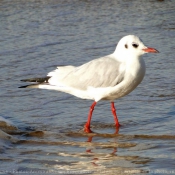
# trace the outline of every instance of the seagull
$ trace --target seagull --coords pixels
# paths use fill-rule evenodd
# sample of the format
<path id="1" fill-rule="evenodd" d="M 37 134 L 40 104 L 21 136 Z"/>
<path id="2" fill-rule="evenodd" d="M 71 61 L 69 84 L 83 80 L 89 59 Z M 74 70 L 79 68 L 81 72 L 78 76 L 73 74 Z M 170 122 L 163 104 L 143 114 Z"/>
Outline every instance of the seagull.
<path id="1" fill-rule="evenodd" d="M 146 68 L 144 60 L 141 56 L 146 53 L 158 53 L 157 49 L 145 46 L 139 37 L 132 35 L 127 35 L 122 38 L 118 43 L 115 50 L 112 54 L 92 60 L 80 66 L 76 67 L 71 65 L 65 66 L 60 66 L 55 70 L 48 73 L 46 77 L 42 78 L 33 78 L 20 80 L 26 82 L 35 82 L 35 84 L 31 84 L 24 86 L 18 88 L 34 88 L 54 90 L 61 91 L 75 96 L 82 99 L 94 100 L 90 108 L 86 124 L 84 126 L 84 132 L 88 133 L 92 133 L 90 126 L 92 114 L 95 106 L 100 100 L 109 100 L 111 104 L 111 109 L 114 119 L 116 129 L 121 126 L 116 113 L 116 109 L 114 105 L 114 100 L 122 97 L 128 94 L 136 88 L 140 84 L 144 77 Z"/>

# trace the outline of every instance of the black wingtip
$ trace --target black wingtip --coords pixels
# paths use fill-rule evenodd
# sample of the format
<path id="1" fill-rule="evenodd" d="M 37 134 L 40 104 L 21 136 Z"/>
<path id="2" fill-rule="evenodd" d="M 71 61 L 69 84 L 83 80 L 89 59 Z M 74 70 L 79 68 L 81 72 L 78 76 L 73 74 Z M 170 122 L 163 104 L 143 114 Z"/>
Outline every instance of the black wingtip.
<path id="1" fill-rule="evenodd" d="M 17 88 L 26 88 L 30 85 L 24 85 L 26 86 L 21 86 Z"/>
<path id="2" fill-rule="evenodd" d="M 19 81 L 26 82 L 26 79 L 23 79 Z"/>
<path id="3" fill-rule="evenodd" d="M 49 76 L 41 78 L 35 78 L 23 79 L 19 81 L 26 82 L 32 82 L 43 83 L 47 83 L 48 81 L 51 77 Z"/>

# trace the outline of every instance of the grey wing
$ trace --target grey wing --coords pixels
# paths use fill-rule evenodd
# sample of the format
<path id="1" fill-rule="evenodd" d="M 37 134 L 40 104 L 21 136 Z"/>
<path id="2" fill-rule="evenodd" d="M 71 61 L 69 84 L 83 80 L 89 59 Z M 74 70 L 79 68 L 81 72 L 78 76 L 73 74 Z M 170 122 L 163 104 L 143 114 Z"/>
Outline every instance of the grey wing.
<path id="1" fill-rule="evenodd" d="M 116 85 L 122 81 L 124 77 L 124 73 L 121 69 L 121 63 L 114 59 L 110 56 L 105 57 L 93 60 L 87 63 L 73 69 L 69 72 L 63 76 L 60 75 L 58 80 L 57 78 L 58 85 L 62 85 L 71 87 L 82 90 L 85 90 L 90 86 L 97 88 L 98 87 L 111 87 Z M 54 75 L 51 79 L 52 82 L 55 81 L 56 76 L 55 78 Z"/>

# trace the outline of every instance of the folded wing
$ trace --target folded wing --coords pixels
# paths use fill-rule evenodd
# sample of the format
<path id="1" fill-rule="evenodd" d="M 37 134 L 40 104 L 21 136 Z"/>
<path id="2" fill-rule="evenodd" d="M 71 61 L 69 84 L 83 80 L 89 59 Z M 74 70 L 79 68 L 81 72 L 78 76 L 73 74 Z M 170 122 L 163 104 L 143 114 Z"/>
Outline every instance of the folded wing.
<path id="1" fill-rule="evenodd" d="M 93 60 L 89 62 L 78 67 L 69 66 L 63 67 L 59 67 L 54 71 L 48 74 L 48 76 L 52 76 L 51 77 L 48 81 L 50 85 L 70 87 L 81 90 L 87 90 L 88 87 L 95 87 L 93 88 L 102 87 L 107 87 L 114 86 L 121 82 L 123 80 L 124 76 L 124 69 L 120 68 L 124 66 L 119 62 L 117 61 L 110 56 L 105 57 Z"/>

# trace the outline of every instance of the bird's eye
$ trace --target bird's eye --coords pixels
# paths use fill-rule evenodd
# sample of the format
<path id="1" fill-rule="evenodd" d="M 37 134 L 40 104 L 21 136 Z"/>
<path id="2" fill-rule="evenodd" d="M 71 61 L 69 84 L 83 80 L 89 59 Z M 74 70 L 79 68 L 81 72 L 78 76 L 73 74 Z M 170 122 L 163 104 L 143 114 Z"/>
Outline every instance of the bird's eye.
<path id="1" fill-rule="evenodd" d="M 134 43 L 131 45 L 135 48 L 139 47 L 138 46 L 138 44 Z"/>

